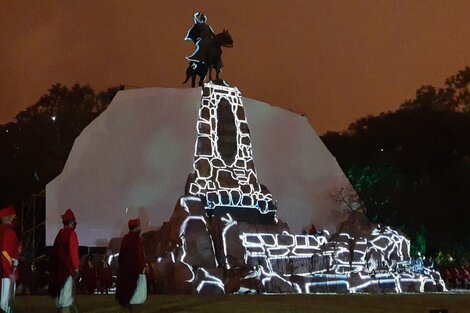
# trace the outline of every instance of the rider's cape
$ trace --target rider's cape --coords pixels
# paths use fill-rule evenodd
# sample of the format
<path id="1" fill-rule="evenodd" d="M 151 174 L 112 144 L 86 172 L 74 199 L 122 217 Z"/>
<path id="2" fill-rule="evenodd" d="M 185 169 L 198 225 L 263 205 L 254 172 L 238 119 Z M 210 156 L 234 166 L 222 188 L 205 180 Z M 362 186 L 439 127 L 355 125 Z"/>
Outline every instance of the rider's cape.
<path id="1" fill-rule="evenodd" d="M 187 60 L 196 62 L 200 62 L 204 63 L 206 62 L 205 57 L 209 48 L 214 35 L 212 28 L 208 25 L 204 23 L 196 23 L 188 32 L 185 40 L 191 40 L 196 44 L 196 48 L 192 55 L 186 57 Z"/>

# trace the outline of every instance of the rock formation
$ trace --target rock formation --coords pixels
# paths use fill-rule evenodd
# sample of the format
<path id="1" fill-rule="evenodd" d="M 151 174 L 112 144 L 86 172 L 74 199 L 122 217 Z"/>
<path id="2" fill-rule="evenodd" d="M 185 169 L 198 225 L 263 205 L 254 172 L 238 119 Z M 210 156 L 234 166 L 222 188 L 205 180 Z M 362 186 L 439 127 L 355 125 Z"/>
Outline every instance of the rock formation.
<path id="1" fill-rule="evenodd" d="M 226 293 L 301 293 L 410 292 L 437 291 L 446 290 L 444 284 L 439 274 L 431 269 L 411 267 L 411 259 L 409 253 L 409 240 L 389 227 L 375 227 L 364 237 L 355 238 L 346 233 L 339 233 L 331 236 L 325 231 L 312 235 L 295 235 L 288 232 L 287 225 L 279 221 L 271 225 L 256 225 L 235 221 L 229 213 L 222 217 L 214 216 L 210 217 L 204 210 L 203 203 L 199 197 L 185 196 L 180 198 L 176 204 L 172 217 L 157 231 L 144 234 L 147 257 L 155 262 L 157 281 L 163 293 L 221 294 Z"/>
<path id="2" fill-rule="evenodd" d="M 360 212 L 352 212 L 347 220 L 340 225 L 337 233 L 330 235 L 327 230 L 308 235 L 290 234 L 288 225 L 274 217 L 277 209 L 267 188 L 259 184 L 252 156 L 250 134 L 239 92 L 236 88 L 209 83 L 204 86 L 198 120 L 194 167 L 195 172 L 189 176 L 186 186 L 186 194 L 177 201 L 172 216 L 159 230 L 144 234 L 147 258 L 154 263 L 159 289 L 165 293 L 219 294 L 232 293 L 317 293 L 328 292 L 345 293 L 368 292 L 416 292 L 445 290 L 445 286 L 438 272 L 422 267 L 412 267 L 409 253 L 410 243 L 405 237 L 389 227 L 373 225 Z"/>

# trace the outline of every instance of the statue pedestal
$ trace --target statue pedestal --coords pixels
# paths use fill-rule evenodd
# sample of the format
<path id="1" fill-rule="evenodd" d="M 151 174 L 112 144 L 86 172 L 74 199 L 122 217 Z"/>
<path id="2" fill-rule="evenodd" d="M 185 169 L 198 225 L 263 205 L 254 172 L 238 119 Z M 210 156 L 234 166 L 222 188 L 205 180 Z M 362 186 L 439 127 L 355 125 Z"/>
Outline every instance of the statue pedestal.
<path id="1" fill-rule="evenodd" d="M 197 125 L 197 135 L 195 151 L 194 172 L 189 178 L 186 192 L 204 199 L 205 207 L 209 215 L 216 215 L 221 216 L 227 213 L 233 213 L 233 217 L 248 221 L 265 223 L 273 222 L 276 208 L 273 202 L 272 196 L 267 188 L 259 184 L 253 159 L 249 127 L 243 106 L 240 92 L 237 88 L 211 82 L 204 84 Z"/>

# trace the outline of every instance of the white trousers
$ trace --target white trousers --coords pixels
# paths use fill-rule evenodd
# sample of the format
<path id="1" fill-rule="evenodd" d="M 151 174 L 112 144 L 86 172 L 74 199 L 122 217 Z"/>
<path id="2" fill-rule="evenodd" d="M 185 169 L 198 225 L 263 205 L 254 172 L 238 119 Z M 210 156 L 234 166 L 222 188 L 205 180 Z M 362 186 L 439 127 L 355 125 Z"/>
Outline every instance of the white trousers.
<path id="1" fill-rule="evenodd" d="M 66 280 L 65 284 L 61 290 L 59 295 L 56 299 L 56 307 L 59 308 L 64 308 L 73 305 L 74 300 L 73 289 L 73 284 L 74 284 L 72 276 L 69 276 Z"/>
<path id="2" fill-rule="evenodd" d="M 15 294 L 15 289 L 16 285 L 14 281 L 13 282 L 11 278 L 2 278 L 1 283 L 1 290 L 0 307 L 4 312 L 8 313 L 12 312 L 11 304 Z"/>

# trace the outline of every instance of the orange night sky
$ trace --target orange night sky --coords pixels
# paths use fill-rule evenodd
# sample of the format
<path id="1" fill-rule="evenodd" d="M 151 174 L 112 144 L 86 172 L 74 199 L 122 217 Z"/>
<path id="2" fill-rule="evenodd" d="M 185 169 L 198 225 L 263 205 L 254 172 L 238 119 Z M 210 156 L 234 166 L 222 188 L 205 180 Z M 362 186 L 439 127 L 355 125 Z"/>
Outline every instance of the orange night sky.
<path id="1" fill-rule="evenodd" d="M 181 1 L 90 1 L 33 1 L 1 0 L 0 8 L 0 123 L 10 122 L 17 113 L 36 102 L 53 83 L 90 85 L 96 92 L 120 84 L 138 87 L 156 87 L 189 88 L 182 85 L 187 64 L 184 57 L 192 53 L 194 44 L 183 40 L 192 23 L 192 16 L 197 10 L 205 13 L 215 33 L 227 27 L 234 38 L 234 47 L 223 51 L 224 66 L 222 76 L 229 84 L 239 87 L 242 95 L 299 112 L 305 112 L 312 126 L 321 134 L 328 130 L 342 130 L 357 118 L 397 108 L 405 100 L 414 97 L 416 89 L 425 84 L 442 86 L 445 79 L 470 63 L 470 1 L 279 1 Z"/>

